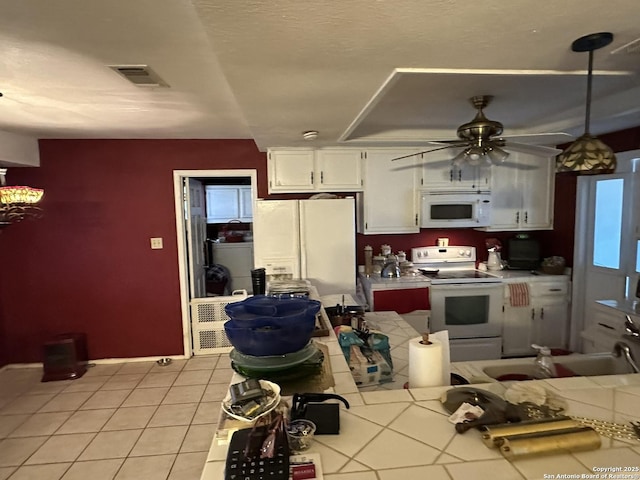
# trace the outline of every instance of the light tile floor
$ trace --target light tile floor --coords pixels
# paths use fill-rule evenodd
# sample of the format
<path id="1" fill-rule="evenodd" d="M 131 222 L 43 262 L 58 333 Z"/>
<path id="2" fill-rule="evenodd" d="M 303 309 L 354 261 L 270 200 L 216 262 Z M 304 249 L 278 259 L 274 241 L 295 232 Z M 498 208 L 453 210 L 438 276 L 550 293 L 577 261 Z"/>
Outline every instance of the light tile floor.
<path id="1" fill-rule="evenodd" d="M 227 391 L 233 372 L 225 355 L 209 355 L 174 361 L 164 368 L 153 362 L 133 362 L 117 364 L 99 364 L 90 368 L 84 376 L 76 380 L 41 383 L 42 372 L 41 368 L 6 368 L 0 371 L 0 480 L 85 480 L 199 480 L 216 429 L 220 411 L 220 403 Z"/>

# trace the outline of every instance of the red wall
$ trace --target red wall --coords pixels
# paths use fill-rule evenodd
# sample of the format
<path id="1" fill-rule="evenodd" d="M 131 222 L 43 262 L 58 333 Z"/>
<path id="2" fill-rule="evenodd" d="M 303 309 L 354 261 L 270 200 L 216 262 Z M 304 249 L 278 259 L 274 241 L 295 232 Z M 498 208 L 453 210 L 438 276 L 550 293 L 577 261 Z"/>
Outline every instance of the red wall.
<path id="1" fill-rule="evenodd" d="M 90 358 L 126 357 L 183 354 L 183 349 L 173 182 L 173 169 L 258 169 L 259 195 L 266 194 L 266 156 L 258 151 L 251 140 L 202 141 L 196 140 L 45 140 L 40 142 L 41 168 L 12 168 L 7 175 L 8 184 L 24 184 L 45 188 L 44 218 L 10 226 L 0 232 L 0 332 L 3 336 L 2 361 L 6 363 L 41 361 L 41 344 L 51 335 L 72 331 L 86 332 Z M 164 250 L 150 250 L 149 237 L 164 237 Z"/>

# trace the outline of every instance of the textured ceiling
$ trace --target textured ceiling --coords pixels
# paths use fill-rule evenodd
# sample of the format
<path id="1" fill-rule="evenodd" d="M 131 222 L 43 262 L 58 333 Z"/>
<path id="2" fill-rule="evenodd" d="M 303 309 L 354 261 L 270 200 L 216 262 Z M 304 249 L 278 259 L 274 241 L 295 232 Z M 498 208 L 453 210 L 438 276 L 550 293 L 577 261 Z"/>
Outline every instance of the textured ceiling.
<path id="1" fill-rule="evenodd" d="M 640 2 L 625 0 L 566 0 L 554 3 L 529 0 L 467 2 L 462 0 L 328 0 L 323 2 L 238 0 L 130 0 L 27 0 L 4 2 L 0 25 L 0 129 L 45 138 L 253 138 L 259 148 L 311 145 L 425 143 L 431 140 L 454 138 L 456 126 L 471 120 L 475 113 L 467 99 L 474 95 L 494 95 L 494 100 L 484 112 L 489 118 L 504 123 L 505 134 L 558 133 L 580 134 L 583 127 L 588 53 L 572 53 L 570 43 L 579 36 L 600 31 L 614 32 L 614 43 L 596 52 L 591 131 L 598 134 L 640 124 L 640 53 L 620 48 L 640 37 Z M 168 84 L 167 88 L 136 87 L 111 70 L 108 65 L 149 65 Z M 306 143 L 300 134 L 307 130 L 319 130 L 318 140 Z"/>

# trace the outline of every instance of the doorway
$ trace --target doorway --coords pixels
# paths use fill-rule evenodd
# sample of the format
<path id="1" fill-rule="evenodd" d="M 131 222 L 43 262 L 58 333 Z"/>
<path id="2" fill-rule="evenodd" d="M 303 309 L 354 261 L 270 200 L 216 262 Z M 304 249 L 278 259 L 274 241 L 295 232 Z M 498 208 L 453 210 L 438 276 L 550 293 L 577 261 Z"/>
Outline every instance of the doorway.
<path id="1" fill-rule="evenodd" d="M 251 187 L 251 201 L 254 206 L 257 198 L 257 169 L 233 169 L 231 170 L 174 170 L 174 192 L 178 256 L 180 296 L 182 319 L 184 353 L 185 357 L 192 357 L 194 350 L 191 305 L 193 300 L 205 296 L 206 292 L 203 288 L 206 229 L 202 227 L 206 212 L 202 211 L 205 196 L 204 189 L 207 182 L 218 182 L 222 179 L 234 177 L 247 179 Z"/>
<path id="2" fill-rule="evenodd" d="M 593 306 L 597 300 L 623 300 L 629 296 L 631 284 L 638 276 L 640 236 L 637 205 L 638 183 L 635 179 L 640 150 L 618 153 L 618 168 L 615 174 L 584 176 L 578 178 L 577 193 L 572 302 L 572 324 L 570 336 L 570 348 L 577 351 L 582 351 L 581 332 L 595 322 Z"/>

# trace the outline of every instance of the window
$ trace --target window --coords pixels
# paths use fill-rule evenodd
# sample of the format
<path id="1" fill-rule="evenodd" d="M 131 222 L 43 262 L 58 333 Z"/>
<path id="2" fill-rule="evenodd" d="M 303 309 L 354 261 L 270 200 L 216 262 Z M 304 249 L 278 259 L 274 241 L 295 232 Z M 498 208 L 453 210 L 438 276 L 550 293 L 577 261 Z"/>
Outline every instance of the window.
<path id="1" fill-rule="evenodd" d="M 594 231 L 593 262 L 594 266 L 616 269 L 620 268 L 620 263 L 623 209 L 623 195 L 624 181 L 620 178 L 606 180 L 599 180 L 596 184 L 595 215 Z"/>

